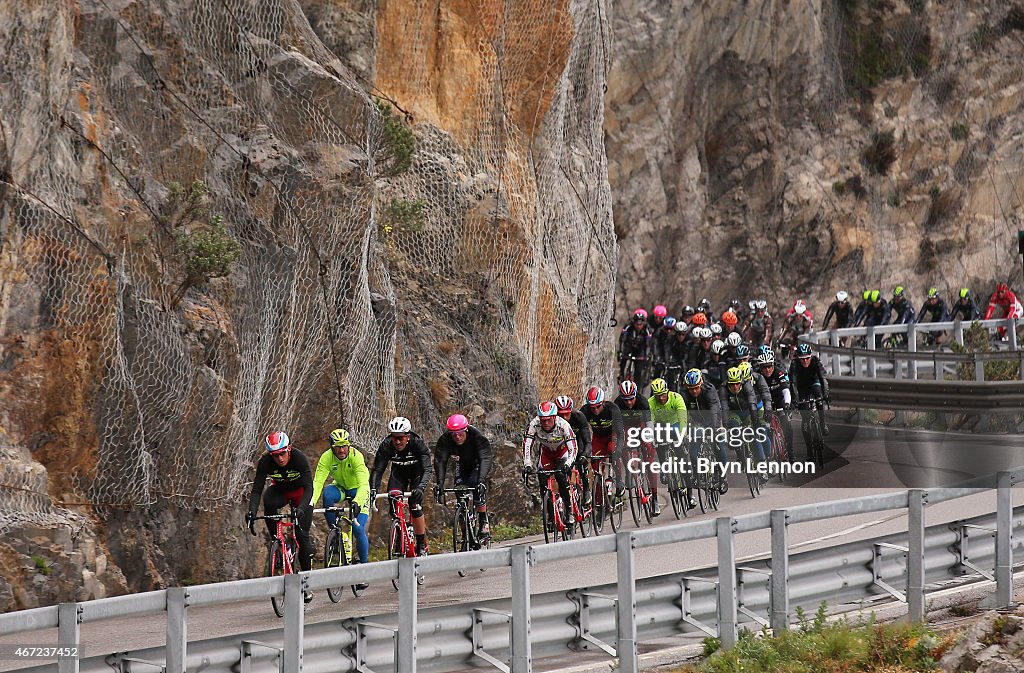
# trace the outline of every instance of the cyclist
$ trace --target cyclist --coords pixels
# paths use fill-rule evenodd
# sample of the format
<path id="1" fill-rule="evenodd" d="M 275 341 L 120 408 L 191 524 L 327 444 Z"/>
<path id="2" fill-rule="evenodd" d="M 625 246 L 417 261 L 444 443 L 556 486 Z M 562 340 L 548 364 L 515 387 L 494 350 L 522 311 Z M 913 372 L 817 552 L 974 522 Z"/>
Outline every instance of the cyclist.
<path id="1" fill-rule="evenodd" d="M 774 414 L 781 424 L 787 444 L 790 448 L 790 458 L 792 458 L 793 434 L 792 427 L 787 414 L 779 413 L 779 409 L 787 411 L 792 408 L 792 400 L 788 373 L 776 366 L 775 355 L 770 348 L 759 353 L 757 360 L 757 365 L 769 388 Z"/>
<path id="2" fill-rule="evenodd" d="M 621 477 L 624 467 L 621 460 L 624 439 L 623 418 L 617 404 L 606 404 L 604 392 L 600 387 L 594 386 L 587 390 L 583 413 L 592 431 L 592 459 L 610 459 L 616 461 L 618 476 L 617 495 L 621 496 L 625 492 Z"/>
<path id="3" fill-rule="evenodd" d="M 787 341 L 787 336 L 791 337 L 790 341 L 795 343 L 800 335 L 813 331 L 813 318 L 811 314 L 807 309 L 805 301 L 798 299 L 791 310 L 787 314 L 783 321 L 779 337 L 779 342 Z"/>
<path id="4" fill-rule="evenodd" d="M 771 391 L 764 376 L 753 369 L 748 356 L 747 359 L 741 360 L 736 366 L 742 371 L 742 382 L 751 384 L 758 402 L 758 408 L 761 412 L 762 419 L 769 412 L 773 411 L 772 396 Z"/>
<path id="5" fill-rule="evenodd" d="M 424 490 L 433 473 L 430 451 L 424 440 L 412 430 L 411 422 L 405 417 L 395 417 L 388 424 L 388 435 L 378 447 L 370 477 L 371 491 L 371 502 L 376 498 L 385 469 L 391 464 L 391 471 L 387 486 L 388 491 L 398 490 L 411 492 L 409 503 L 416 542 L 416 555 L 421 556 L 427 555 L 426 532 L 427 524 L 423 508 Z"/>
<path id="6" fill-rule="evenodd" d="M 664 319 L 667 317 L 667 308 L 663 305 L 658 304 L 651 310 L 651 316 L 649 321 L 649 325 L 652 331 L 657 332 L 662 327 Z"/>
<path id="7" fill-rule="evenodd" d="M 752 385 L 748 382 L 744 383 L 742 370 L 738 367 L 732 367 L 727 372 L 726 385 L 719 391 L 723 414 L 728 414 L 729 419 L 726 423 L 727 427 L 734 428 L 746 425 L 757 430 L 762 424 L 762 419 L 759 411 L 757 398 Z M 755 436 L 753 443 L 754 458 L 758 465 L 762 464 L 765 460 L 765 451 L 764 444 Z M 760 472 L 760 477 L 763 482 L 768 480 L 766 474 Z"/>
<path id="8" fill-rule="evenodd" d="M 980 311 L 969 289 L 967 288 L 960 288 L 957 301 L 954 304 L 950 313 L 950 320 L 961 320 L 972 321 L 980 319 Z"/>
<path id="9" fill-rule="evenodd" d="M 720 340 L 714 340 L 711 345 L 709 358 L 703 369 L 698 369 L 702 374 L 707 383 L 714 387 L 716 391 L 724 384 L 726 371 L 728 369 L 728 365 L 724 359 L 727 347 L 724 341 Z"/>
<path id="10" fill-rule="evenodd" d="M 704 314 L 706 318 L 709 322 L 713 314 L 711 307 L 710 301 L 706 298 L 702 298 L 697 307 L 696 312 Z"/>
<path id="11" fill-rule="evenodd" d="M 576 461 L 577 448 L 575 435 L 568 423 L 557 414 L 557 408 L 554 402 L 546 401 L 538 405 L 537 414 L 531 421 L 525 434 L 523 449 L 524 461 L 523 472 L 525 476 L 535 473 L 533 465 L 533 456 L 535 445 L 539 448 L 538 465 L 542 470 L 556 470 L 555 475 L 563 505 L 562 519 L 569 521 L 570 497 L 568 487 L 568 475 Z M 542 497 L 544 485 L 541 483 Z"/>
<path id="12" fill-rule="evenodd" d="M 684 322 L 689 327 L 691 324 L 692 319 L 695 313 L 695 311 L 693 307 L 689 305 L 685 305 L 682 310 L 680 316 L 680 321 Z"/>
<path id="13" fill-rule="evenodd" d="M 315 505 L 322 493 L 324 509 L 333 507 L 344 497 L 351 501 L 351 511 L 356 520 L 352 528 L 359 563 L 367 563 L 369 546 L 366 528 L 369 512 L 369 472 L 362 453 L 351 446 L 349 432 L 340 428 L 332 431 L 328 437 L 329 449 L 321 454 L 313 478 L 313 490 L 311 504 Z M 325 517 L 329 526 L 334 526 L 338 516 L 335 512 L 325 512 Z M 333 484 L 325 485 L 328 478 L 333 479 Z M 356 589 L 365 589 L 366 585 L 360 584 Z"/>
<path id="14" fill-rule="evenodd" d="M 893 297 L 889 304 L 889 309 L 896 312 L 896 318 L 890 323 L 895 325 L 915 323 L 915 313 L 910 299 L 909 294 L 901 284 L 894 289 Z"/>
<path id="15" fill-rule="evenodd" d="M 721 318 L 721 322 L 726 333 L 735 332 L 739 319 L 736 312 L 732 309 L 729 309 L 722 313 Z"/>
<path id="16" fill-rule="evenodd" d="M 666 316 L 662 323 L 662 327 L 658 329 L 654 337 L 654 357 L 655 365 L 654 369 L 658 376 L 664 376 L 665 368 L 667 365 L 668 355 L 667 351 L 675 332 L 675 327 L 677 320 L 671 316 Z"/>
<path id="17" fill-rule="evenodd" d="M 646 365 L 653 359 L 653 334 L 647 324 L 647 311 L 641 308 L 633 313 L 632 322 L 621 331 L 619 342 L 618 357 L 620 369 L 619 378 L 623 380 L 627 361 L 631 356 L 635 359 L 634 379 L 644 385 Z"/>
<path id="18" fill-rule="evenodd" d="M 822 328 L 827 329 L 831 319 L 834 315 L 836 320 L 835 328 L 844 328 L 850 326 L 853 309 L 848 300 L 848 293 L 845 291 L 839 291 L 836 295 L 836 299 L 829 306 L 825 315 Z"/>
<path id="19" fill-rule="evenodd" d="M 688 411 L 688 422 L 691 426 L 696 425 L 710 429 L 713 433 L 723 426 L 722 408 L 718 390 L 709 382 L 705 380 L 700 369 L 690 369 L 685 375 L 685 387 L 681 396 Z M 724 465 L 728 460 L 728 456 L 723 444 L 715 439 L 714 443 L 716 447 L 719 462 Z M 728 489 L 728 482 L 723 477 L 720 481 L 720 490 L 723 495 Z M 691 449 L 691 460 L 696 453 Z"/>
<path id="20" fill-rule="evenodd" d="M 862 294 L 862 299 L 855 312 L 853 318 L 852 326 L 859 326 L 864 320 L 867 312 L 871 304 L 871 290 L 865 289 Z"/>
<path id="21" fill-rule="evenodd" d="M 937 288 L 932 287 L 928 291 L 927 297 L 920 310 L 917 317 L 917 322 L 942 322 L 948 319 L 947 307 L 945 302 L 938 292 Z M 934 345 L 938 338 L 936 334 L 932 332 L 928 332 L 924 335 L 925 343 L 929 345 Z"/>
<path id="22" fill-rule="evenodd" d="M 705 368 L 710 360 L 710 351 L 712 340 L 712 333 L 710 329 L 706 327 L 698 327 L 691 330 L 693 346 L 691 348 L 689 364 L 693 367 L 701 369 Z"/>
<path id="23" fill-rule="evenodd" d="M 890 313 L 888 303 L 881 295 L 880 291 L 876 289 L 871 291 L 869 298 L 870 303 L 865 313 L 864 322 L 864 326 L 876 326 L 888 324 Z"/>
<path id="24" fill-rule="evenodd" d="M 313 490 L 313 475 L 309 461 L 302 451 L 292 449 L 288 435 L 282 431 L 273 431 L 265 438 L 264 445 L 265 452 L 258 461 L 250 495 L 246 521 L 251 533 L 255 536 L 255 518 L 261 497 L 265 516 L 275 515 L 287 503 L 291 504 L 298 523 L 294 532 L 299 545 L 299 560 L 302 571 L 310 571 L 315 550 L 309 534 L 313 514 L 311 505 Z M 267 534 L 272 538 L 276 533 L 276 522 L 266 521 Z M 312 594 L 306 591 L 303 598 L 307 604 L 312 600 Z M 268 476 L 272 484 L 263 491 Z"/>
<path id="25" fill-rule="evenodd" d="M 790 366 L 789 376 L 793 397 L 801 402 L 811 399 L 824 399 L 827 404 L 829 400 L 828 382 L 824 367 L 817 356 L 813 355 L 810 345 L 802 342 L 798 347 L 796 359 Z M 810 459 L 810 442 L 808 438 L 808 426 L 807 415 L 803 414 L 802 430 L 808 450 L 808 459 Z M 823 405 L 818 411 L 823 435 L 828 435 L 829 430 L 825 422 L 825 413 Z"/>
<path id="26" fill-rule="evenodd" d="M 651 411 L 651 420 L 654 425 L 673 426 L 683 436 L 687 428 L 687 408 L 681 396 L 677 393 L 669 390 L 666 382 L 662 379 L 656 379 L 651 382 L 651 397 L 647 400 Z M 692 508 L 697 506 L 693 496 L 691 475 L 687 475 L 687 507 Z M 656 446 L 659 461 L 665 461 L 665 449 L 663 445 Z M 691 462 L 696 460 L 696 451 L 698 447 L 692 446 L 690 450 Z"/>
<path id="27" fill-rule="evenodd" d="M 1024 309 L 1015 295 L 1006 283 L 998 283 L 995 291 L 990 298 L 988 307 L 983 319 L 988 320 L 994 318 L 1019 318 L 1024 317 Z M 1000 327 L 998 333 L 1004 341 L 1008 339 L 1005 328 Z M 1003 315 L 996 315 L 997 311 Z"/>
<path id="28" fill-rule="evenodd" d="M 746 318 L 740 330 L 747 342 L 754 346 L 758 346 L 765 342 L 766 336 L 769 340 L 774 331 L 774 325 L 772 317 L 767 310 L 767 302 L 763 299 L 758 299 L 753 301 L 753 310 Z"/>
<path id="29" fill-rule="evenodd" d="M 688 337 L 688 333 L 689 329 L 687 324 L 681 320 L 677 320 L 674 326 L 672 335 L 666 338 L 663 349 L 663 354 L 666 370 L 670 367 L 685 369 L 689 360 L 690 351 L 693 344 Z"/>
<path id="30" fill-rule="evenodd" d="M 613 401 L 622 414 L 624 434 L 628 438 L 631 428 L 635 433 L 650 425 L 651 421 L 650 409 L 647 400 L 639 396 L 637 387 L 635 383 L 627 380 L 620 383 L 618 397 Z M 649 463 L 656 461 L 656 456 L 653 445 L 648 442 L 641 442 L 643 460 Z M 652 516 L 659 516 L 661 512 L 657 500 L 657 485 L 658 480 L 649 474 L 649 482 L 651 486 L 654 506 Z"/>
<path id="31" fill-rule="evenodd" d="M 453 414 L 446 420 L 446 432 L 441 435 L 435 443 L 434 456 L 434 468 L 436 484 L 434 488 L 434 498 L 440 502 L 443 498 L 443 490 L 449 461 L 454 458 L 455 464 L 453 480 L 455 486 L 474 487 L 474 505 L 478 514 L 478 540 L 485 542 L 490 533 L 486 504 L 487 482 L 493 462 L 491 445 L 488 439 L 481 431 L 471 424 L 464 414 Z"/>
<path id="32" fill-rule="evenodd" d="M 729 307 L 726 311 L 730 311 L 737 317 L 737 323 L 741 323 L 746 317 L 746 312 L 742 303 L 738 298 L 735 298 L 730 301 Z M 727 325 L 727 329 L 734 329 L 736 326 L 728 327 Z M 724 311 L 723 313 L 723 323 L 724 321 Z"/>
<path id="33" fill-rule="evenodd" d="M 737 332 L 730 332 L 725 340 L 726 345 L 725 358 L 730 365 L 735 364 L 738 360 L 738 349 L 743 346 L 743 337 Z"/>
<path id="34" fill-rule="evenodd" d="M 592 502 L 592 494 L 589 487 L 590 462 L 592 455 L 592 432 L 587 418 L 583 412 L 575 409 L 574 402 L 571 397 L 563 395 L 556 398 L 555 403 L 558 415 L 568 422 L 573 431 L 577 441 L 577 452 L 576 467 L 580 476 L 581 486 L 583 490 L 584 506 L 590 506 Z"/>

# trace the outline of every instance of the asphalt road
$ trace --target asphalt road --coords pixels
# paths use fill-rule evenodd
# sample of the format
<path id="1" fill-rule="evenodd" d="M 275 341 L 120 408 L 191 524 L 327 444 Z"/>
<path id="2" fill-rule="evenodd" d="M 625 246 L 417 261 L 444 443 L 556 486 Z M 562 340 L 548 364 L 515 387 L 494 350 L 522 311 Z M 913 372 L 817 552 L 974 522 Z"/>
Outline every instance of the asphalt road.
<path id="1" fill-rule="evenodd" d="M 747 491 L 744 476 L 734 476 L 719 513 L 690 516 L 690 521 L 894 491 L 914 487 L 950 485 L 974 476 L 971 466 L 981 463 L 1024 464 L 1024 453 L 1019 436 L 971 436 L 857 427 L 834 422 L 829 437 L 828 463 L 822 473 L 788 480 L 785 486 L 774 479 L 755 501 Z M 905 515 L 884 512 L 792 526 L 790 533 L 791 549 L 799 551 L 906 530 Z M 268 601 L 189 609 L 188 639 L 195 640 L 280 628 L 283 622 L 274 616 Z M 81 640 L 85 656 L 164 645 L 165 625 L 163 614 L 81 625 Z M 508 569 L 493 569 L 464 577 L 431 575 L 420 589 L 420 605 L 425 607 L 511 595 L 510 575 Z M 589 557 L 578 563 L 551 563 L 538 565 L 531 570 L 531 590 L 538 594 L 581 584 L 596 585 L 616 581 L 613 555 Z M 638 550 L 636 562 L 639 577 L 716 565 L 717 555 L 714 539 Z M 396 611 L 397 595 L 389 582 L 371 586 L 359 600 L 348 595 L 340 604 L 329 603 L 324 592 L 319 593 L 306 613 L 307 624 Z M 989 491 L 928 507 L 926 521 L 928 525 L 995 511 L 995 492 Z M 738 560 L 767 555 L 771 547 L 768 530 L 739 535 L 736 550 Z M 0 647 L 13 644 L 56 644 L 56 629 L 0 636 Z M 661 526 L 677 523 L 668 506 L 654 524 Z M 0 672 L 24 667 L 24 662 L 0 659 Z M 541 535 L 502 544 L 527 543 L 544 544 Z M 1017 489 L 1014 502 L 1024 501 L 1024 489 Z M 805 456 L 798 438 L 797 459 Z M 624 520 L 632 526 L 628 512 Z"/>

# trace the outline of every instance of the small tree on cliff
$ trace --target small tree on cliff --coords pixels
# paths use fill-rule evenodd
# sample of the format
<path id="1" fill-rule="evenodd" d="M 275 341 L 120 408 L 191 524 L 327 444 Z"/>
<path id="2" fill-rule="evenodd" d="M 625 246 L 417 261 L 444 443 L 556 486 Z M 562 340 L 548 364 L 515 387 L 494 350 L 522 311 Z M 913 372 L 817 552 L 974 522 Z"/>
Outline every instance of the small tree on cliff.
<path id="1" fill-rule="evenodd" d="M 242 250 L 240 244 L 227 230 L 221 215 L 215 215 L 204 222 L 209 212 L 206 185 L 197 179 L 187 189 L 175 182 L 170 184 L 168 201 L 165 205 L 164 213 L 175 244 L 176 259 L 180 260 L 181 278 L 171 298 L 170 309 L 176 308 L 190 288 L 201 285 L 214 278 L 227 276 Z"/>
<path id="2" fill-rule="evenodd" d="M 377 155 L 378 164 L 377 177 L 396 177 L 406 172 L 412 166 L 412 157 L 416 149 L 415 137 L 412 131 L 402 120 L 393 113 L 391 104 L 382 100 L 375 99 L 377 110 L 381 116 L 381 138 L 380 149 Z"/>

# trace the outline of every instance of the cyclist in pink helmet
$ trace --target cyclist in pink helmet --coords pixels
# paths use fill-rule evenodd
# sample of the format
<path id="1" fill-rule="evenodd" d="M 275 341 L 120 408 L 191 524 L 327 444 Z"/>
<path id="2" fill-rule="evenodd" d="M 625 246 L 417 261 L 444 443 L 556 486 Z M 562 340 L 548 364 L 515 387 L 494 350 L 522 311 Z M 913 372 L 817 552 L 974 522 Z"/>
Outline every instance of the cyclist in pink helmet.
<path id="1" fill-rule="evenodd" d="M 437 479 L 433 494 L 438 501 L 442 500 L 444 484 L 450 458 L 455 457 L 453 477 L 454 484 L 475 487 L 474 502 L 478 513 L 479 529 L 478 540 L 485 541 L 490 532 L 488 522 L 486 504 L 487 481 L 492 465 L 492 451 L 488 438 L 478 429 L 470 424 L 465 415 L 455 413 L 447 419 L 446 430 L 436 441 L 434 453 L 434 471 Z"/>

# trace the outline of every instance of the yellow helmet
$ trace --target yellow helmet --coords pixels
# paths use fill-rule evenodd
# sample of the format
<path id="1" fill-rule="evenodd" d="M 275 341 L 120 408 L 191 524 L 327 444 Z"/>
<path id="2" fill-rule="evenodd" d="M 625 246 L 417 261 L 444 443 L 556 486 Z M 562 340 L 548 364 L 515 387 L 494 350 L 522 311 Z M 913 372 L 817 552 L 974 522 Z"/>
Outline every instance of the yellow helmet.
<path id="1" fill-rule="evenodd" d="M 349 433 L 343 429 L 335 429 L 330 433 L 329 442 L 332 447 L 337 446 L 346 446 L 350 445 Z"/>
<path id="2" fill-rule="evenodd" d="M 744 383 L 752 378 L 752 368 L 749 362 L 745 361 L 738 364 L 737 367 L 741 372 L 742 380 Z"/>
<path id="3" fill-rule="evenodd" d="M 738 367 L 732 367 L 727 370 L 727 384 L 739 384 L 743 382 L 743 377 L 742 370 Z"/>
<path id="4" fill-rule="evenodd" d="M 660 395 L 669 392 L 668 389 L 667 382 L 661 378 L 657 378 L 651 381 L 651 391 L 652 395 Z"/>

